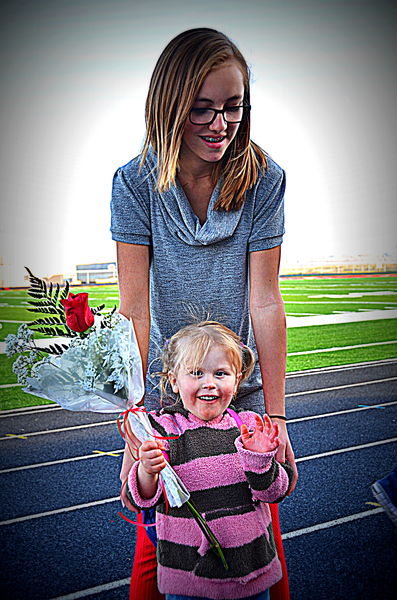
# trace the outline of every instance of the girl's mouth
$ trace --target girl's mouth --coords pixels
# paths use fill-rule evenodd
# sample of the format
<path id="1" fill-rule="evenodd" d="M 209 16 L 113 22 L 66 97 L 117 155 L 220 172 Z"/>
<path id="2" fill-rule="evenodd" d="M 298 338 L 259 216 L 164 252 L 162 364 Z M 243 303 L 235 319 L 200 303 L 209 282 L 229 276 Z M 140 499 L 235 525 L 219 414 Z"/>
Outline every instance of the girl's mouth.
<path id="1" fill-rule="evenodd" d="M 226 136 L 200 136 L 201 138 L 207 145 L 208 146 L 212 148 L 218 148 L 222 147 L 223 144 L 226 139 Z"/>
<path id="2" fill-rule="evenodd" d="M 203 395 L 198 397 L 200 401 L 210 402 L 218 400 L 219 396 L 217 396 Z"/>

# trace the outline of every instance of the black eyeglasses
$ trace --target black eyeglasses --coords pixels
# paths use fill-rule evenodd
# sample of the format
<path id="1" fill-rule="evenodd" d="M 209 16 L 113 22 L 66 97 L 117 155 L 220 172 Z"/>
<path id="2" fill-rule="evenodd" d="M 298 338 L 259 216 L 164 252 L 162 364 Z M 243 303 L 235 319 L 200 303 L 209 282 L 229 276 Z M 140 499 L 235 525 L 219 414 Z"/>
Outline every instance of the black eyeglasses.
<path id="1" fill-rule="evenodd" d="M 252 107 L 249 105 L 242 105 L 238 106 L 231 106 L 223 109 L 205 108 L 192 108 L 189 115 L 189 119 L 192 124 L 199 125 L 208 125 L 213 123 L 218 114 L 222 114 L 223 119 L 228 123 L 238 123 L 242 121 L 244 115 L 244 111 L 249 111 Z"/>

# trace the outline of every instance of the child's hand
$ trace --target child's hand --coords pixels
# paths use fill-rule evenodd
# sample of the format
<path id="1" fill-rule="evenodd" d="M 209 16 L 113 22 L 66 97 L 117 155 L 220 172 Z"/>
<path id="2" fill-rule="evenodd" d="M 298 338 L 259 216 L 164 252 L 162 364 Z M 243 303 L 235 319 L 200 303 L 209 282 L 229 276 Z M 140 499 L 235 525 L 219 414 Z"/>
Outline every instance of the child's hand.
<path id="1" fill-rule="evenodd" d="M 152 440 L 147 441 L 143 442 L 139 449 L 140 462 L 143 469 L 148 475 L 156 475 L 164 469 L 166 465 L 165 459 L 162 450 L 166 450 L 160 441 Z"/>
<path id="2" fill-rule="evenodd" d="M 264 453 L 269 452 L 275 449 L 279 446 L 278 431 L 278 427 L 277 423 L 273 425 L 268 415 L 264 414 L 264 421 L 259 415 L 255 415 L 255 419 L 256 423 L 254 432 L 250 435 L 248 428 L 245 424 L 241 424 L 241 437 L 244 448 L 251 451 Z"/>

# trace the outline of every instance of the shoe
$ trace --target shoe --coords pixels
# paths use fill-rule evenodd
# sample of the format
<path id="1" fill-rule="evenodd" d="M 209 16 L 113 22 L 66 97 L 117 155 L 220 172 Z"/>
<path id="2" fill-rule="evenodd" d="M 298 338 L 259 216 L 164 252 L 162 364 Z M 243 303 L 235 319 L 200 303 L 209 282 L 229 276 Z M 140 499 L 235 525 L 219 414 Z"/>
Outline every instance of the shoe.
<path id="1" fill-rule="evenodd" d="M 394 504 L 381 481 L 377 481 L 371 485 L 371 489 L 374 496 L 391 520 L 397 527 L 397 506 Z"/>

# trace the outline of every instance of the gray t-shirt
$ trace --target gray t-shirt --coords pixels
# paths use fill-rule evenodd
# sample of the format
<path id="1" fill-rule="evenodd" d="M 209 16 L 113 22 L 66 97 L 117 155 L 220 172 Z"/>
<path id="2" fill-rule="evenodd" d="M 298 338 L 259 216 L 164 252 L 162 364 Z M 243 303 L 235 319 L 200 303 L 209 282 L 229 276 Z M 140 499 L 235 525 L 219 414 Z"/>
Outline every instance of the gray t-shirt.
<path id="1" fill-rule="evenodd" d="M 159 357 L 164 343 L 181 327 L 192 321 L 191 313 L 200 318 L 208 318 L 222 322 L 242 337 L 243 341 L 256 352 L 255 343 L 249 315 L 249 252 L 264 250 L 281 245 L 284 229 L 283 201 L 285 185 L 285 172 L 269 157 L 267 171 L 260 174 L 254 187 L 247 192 L 245 201 L 240 211 L 213 210 L 222 182 L 215 187 L 209 204 L 206 222 L 201 226 L 179 182 L 161 195 L 156 189 L 156 161 L 153 153 L 149 153 L 142 170 L 139 170 L 140 156 L 118 169 L 114 177 L 111 207 L 111 230 L 113 240 L 150 246 L 150 300 L 151 322 L 148 372 L 147 376 L 145 406 L 151 410 L 159 408 L 158 380 L 152 374 L 162 369 Z M 260 373 L 258 363 L 253 374 L 240 388 L 238 398 L 233 405 L 263 413 L 264 405 Z"/>

